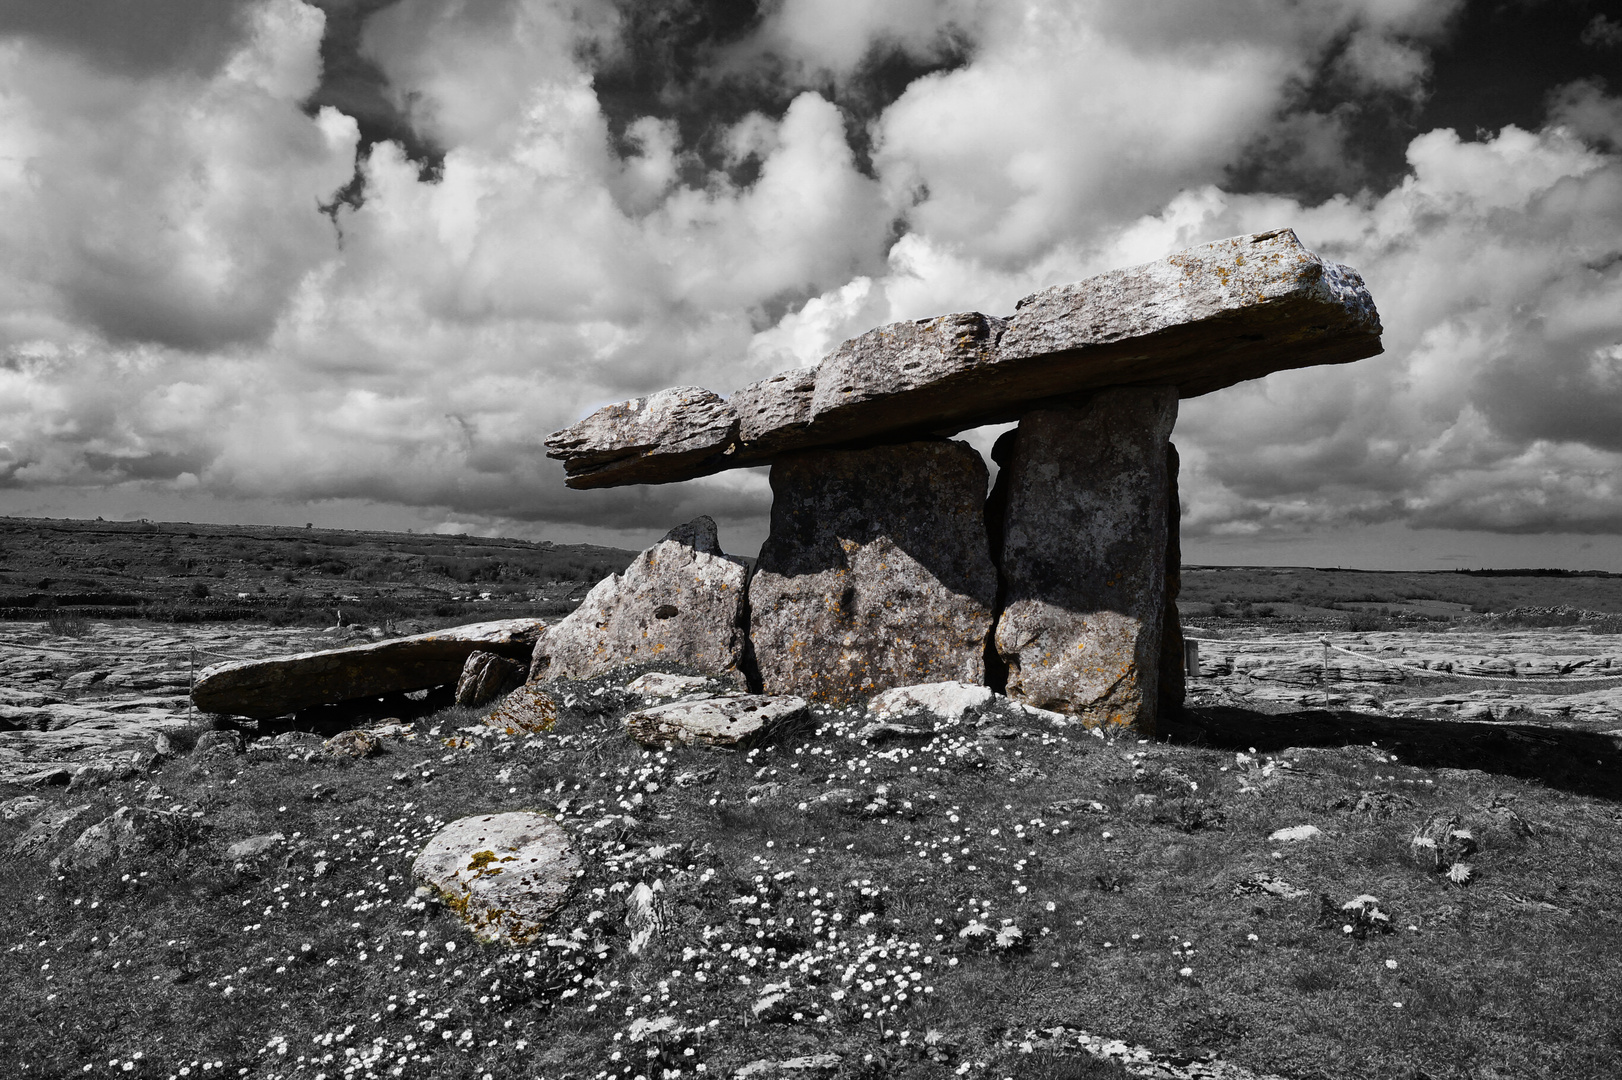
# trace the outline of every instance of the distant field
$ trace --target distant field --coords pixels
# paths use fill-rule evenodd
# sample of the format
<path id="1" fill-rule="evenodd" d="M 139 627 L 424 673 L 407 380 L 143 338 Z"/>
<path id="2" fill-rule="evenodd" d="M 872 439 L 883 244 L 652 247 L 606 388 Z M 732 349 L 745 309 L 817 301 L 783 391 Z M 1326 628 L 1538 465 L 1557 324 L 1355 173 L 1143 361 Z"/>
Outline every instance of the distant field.
<path id="1" fill-rule="evenodd" d="M 140 617 L 184 621 L 248 619 L 276 623 L 333 624 L 342 610 L 345 622 L 419 619 L 460 621 L 569 611 L 592 583 L 627 566 L 634 553 L 606 547 L 504 539 L 284 527 L 0 518 L 0 618 L 38 619 L 52 611 L 90 618 Z"/>
<path id="2" fill-rule="evenodd" d="M 1279 620 L 1306 623 L 1345 623 L 1350 616 L 1393 621 L 1450 621 L 1469 615 L 1510 612 L 1517 609 L 1566 607 L 1589 612 L 1622 613 L 1622 575 L 1588 572 L 1525 570 L 1485 571 L 1368 571 L 1295 567 L 1232 567 L 1184 566 L 1179 606 L 1185 619 Z"/>

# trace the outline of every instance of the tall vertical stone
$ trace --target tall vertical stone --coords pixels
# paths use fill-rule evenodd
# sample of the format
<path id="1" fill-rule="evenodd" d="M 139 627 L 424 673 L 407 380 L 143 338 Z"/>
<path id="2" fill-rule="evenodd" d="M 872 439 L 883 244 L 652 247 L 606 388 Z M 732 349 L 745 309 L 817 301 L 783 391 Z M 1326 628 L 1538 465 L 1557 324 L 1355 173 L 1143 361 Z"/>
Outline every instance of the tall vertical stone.
<path id="1" fill-rule="evenodd" d="M 784 455 L 773 464 L 771 529 L 749 587 L 750 637 L 763 691 L 839 702 L 904 685 L 945 681 L 980 683 L 985 676 L 985 643 L 992 626 L 997 580 L 989 555 L 983 511 L 988 471 L 978 453 L 964 442 L 924 441 L 856 450 L 812 451 Z"/>
<path id="2" fill-rule="evenodd" d="M 1164 603 L 1160 647 L 1160 672 L 1157 711 L 1158 716 L 1173 716 L 1182 709 L 1185 696 L 1184 642 L 1176 600 L 1180 592 L 1181 578 L 1179 474 L 1180 459 L 1175 446 L 1168 442 L 1166 450 L 1167 500 L 1166 512 L 1167 532 L 1165 567 Z"/>
<path id="3" fill-rule="evenodd" d="M 1168 438 L 1176 416 L 1178 394 L 1173 386 L 1106 389 L 1075 405 L 1036 410 L 1023 416 L 1006 463 L 1000 568 L 1005 599 L 996 631 L 996 648 L 1007 667 L 1008 696 L 1035 706 L 1076 714 L 1088 723 L 1134 726 L 1142 732 L 1153 731 L 1160 674 L 1160 644 L 1166 601 L 1165 570 L 1168 536 Z"/>

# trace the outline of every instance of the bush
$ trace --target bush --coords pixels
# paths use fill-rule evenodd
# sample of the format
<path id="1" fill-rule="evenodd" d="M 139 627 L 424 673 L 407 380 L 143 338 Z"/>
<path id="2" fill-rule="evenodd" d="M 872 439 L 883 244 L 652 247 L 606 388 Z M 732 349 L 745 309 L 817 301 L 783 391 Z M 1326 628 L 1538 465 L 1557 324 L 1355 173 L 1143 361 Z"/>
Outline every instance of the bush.
<path id="1" fill-rule="evenodd" d="M 211 595 L 211 591 L 208 585 L 200 581 L 195 581 L 187 588 L 187 596 L 196 599 L 206 599 Z"/>

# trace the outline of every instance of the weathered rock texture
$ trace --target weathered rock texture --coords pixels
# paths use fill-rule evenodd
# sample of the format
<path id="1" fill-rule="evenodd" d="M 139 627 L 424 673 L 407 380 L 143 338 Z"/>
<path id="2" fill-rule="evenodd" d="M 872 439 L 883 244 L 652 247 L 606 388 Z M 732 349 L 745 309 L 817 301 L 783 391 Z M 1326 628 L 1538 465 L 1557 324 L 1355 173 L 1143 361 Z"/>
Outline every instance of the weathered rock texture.
<path id="1" fill-rule="evenodd" d="M 550 629 L 532 665 L 531 677 L 579 679 L 592 677 L 625 665 L 655 661 L 683 665 L 745 683 L 741 669 L 746 643 L 746 567 L 743 561 L 725 555 L 719 548 L 714 521 L 706 516 L 672 530 L 659 543 L 641 553 L 622 575 L 612 575 L 597 584 L 573 613 Z"/>
<path id="2" fill-rule="evenodd" d="M 413 864 L 413 878 L 438 891 L 481 940 L 524 945 L 540 934 L 551 915 L 561 906 L 581 866 L 570 846 L 568 833 L 549 817 L 527 811 L 467 817 L 451 823 L 433 836 Z"/>
<path id="3" fill-rule="evenodd" d="M 1321 260 L 1287 229 L 1213 242 L 1143 265 L 1044 290 L 1021 301 L 1009 319 L 967 312 L 883 326 L 844 343 L 815 368 L 796 369 L 741 389 L 728 402 L 707 391 L 685 386 L 601 410 L 547 440 L 549 456 L 564 460 L 568 486 L 582 488 L 682 480 L 730 468 L 761 464 L 786 451 L 951 432 L 1017 417 L 1036 407 L 1074 394 L 1117 385 L 1168 385 L 1187 398 L 1279 370 L 1360 359 L 1380 352 L 1381 323 L 1357 271 Z"/>
<path id="4" fill-rule="evenodd" d="M 1035 411 L 1022 419 L 1000 482 L 1006 484 L 1001 563 L 1005 600 L 996 631 L 996 649 L 1008 668 L 1007 693 L 1014 700 L 1079 716 L 1086 722 L 1153 728 L 1165 602 L 1164 560 L 1167 549 L 1167 440 L 1177 411 L 1174 387 L 1103 390 L 1081 405 Z"/>
<path id="5" fill-rule="evenodd" d="M 1160 646 L 1160 674 L 1157 707 L 1158 716 L 1173 716 L 1182 709 L 1185 698 L 1184 642 L 1176 600 L 1180 592 L 1181 579 L 1180 522 L 1180 502 L 1178 484 L 1180 460 L 1175 446 L 1168 442 L 1166 471 L 1167 481 L 1167 542 L 1166 546 L 1164 602 Z"/>
<path id="6" fill-rule="evenodd" d="M 558 718 L 556 701 L 538 686 L 525 685 L 509 693 L 485 720 L 486 725 L 510 735 L 537 734 L 551 730 Z"/>
<path id="7" fill-rule="evenodd" d="M 525 682 L 528 668 L 528 657 L 522 663 L 501 655 L 480 650 L 471 653 L 466 660 L 456 688 L 455 703 L 461 706 L 479 706 L 497 698 Z"/>
<path id="8" fill-rule="evenodd" d="M 979 454 L 964 442 L 930 441 L 846 451 L 817 451 L 786 456 L 773 465 L 771 530 L 750 585 L 750 634 L 764 690 L 841 701 L 899 686 L 945 681 L 982 682 L 984 674 L 984 644 L 992 623 L 997 577 L 989 557 L 983 514 L 987 472 Z"/>
<path id="9" fill-rule="evenodd" d="M 366 645 L 257 660 L 219 664 L 203 670 L 192 691 L 192 701 L 200 711 L 265 719 L 323 704 L 457 683 L 468 656 L 477 649 L 525 660 L 546 628 L 540 620 L 518 619 L 475 624 Z"/>
<path id="10" fill-rule="evenodd" d="M 671 703 L 633 712 L 625 718 L 626 731 L 638 742 L 655 748 L 670 743 L 724 747 L 748 746 L 809 717 L 805 699 L 795 696 L 727 695 Z"/>

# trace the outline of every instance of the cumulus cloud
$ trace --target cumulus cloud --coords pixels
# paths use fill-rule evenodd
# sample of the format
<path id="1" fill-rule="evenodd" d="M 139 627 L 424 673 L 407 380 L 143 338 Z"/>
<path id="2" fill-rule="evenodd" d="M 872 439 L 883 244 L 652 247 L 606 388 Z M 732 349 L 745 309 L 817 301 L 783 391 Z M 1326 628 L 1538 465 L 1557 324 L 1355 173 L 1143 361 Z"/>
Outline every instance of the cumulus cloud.
<path id="1" fill-rule="evenodd" d="M 1622 343 L 1618 100 L 1593 81 L 1558 90 L 1540 130 L 1422 133 L 1407 145 L 1407 179 L 1387 192 L 1361 189 L 1349 111 L 1424 97 L 1431 48 L 1444 39 L 1459 4 L 1413 0 L 1099 2 L 916 0 L 890 5 L 781 0 L 699 55 L 735 87 L 770 84 L 753 107 L 726 110 L 698 134 L 680 97 L 700 78 L 607 101 L 604 72 L 640 47 L 638 16 L 605 0 L 382 4 L 346 32 L 411 137 L 374 142 L 340 105 L 320 103 L 332 41 L 323 11 L 291 0 L 264 0 L 216 12 L 193 46 L 120 60 L 59 25 L 2 23 L 1 185 L 13 212 L 0 225 L 0 506 L 24 511 L 55 492 L 146 491 L 242 505 L 373 502 L 501 531 L 583 526 L 654 533 L 705 511 L 757 538 L 770 495 L 758 470 L 660 488 L 571 493 L 541 451 L 544 435 L 602 404 L 684 382 L 728 391 L 776 369 L 815 362 L 842 339 L 885 321 L 969 308 L 1005 313 L 1026 292 L 1222 236 L 1292 224 L 1307 243 L 1364 271 L 1385 318 L 1387 355 L 1349 368 L 1287 373 L 1185 404 L 1181 424 L 1191 536 L 1276 535 L 1384 521 L 1488 530 L 1616 531 Z M 1294 147 L 1291 167 L 1337 178 L 1340 195 L 1315 201 L 1227 183 L 1259 147 Z M 864 113 L 840 95 L 889 54 L 919 66 Z M 365 196 L 320 213 L 358 165 Z M 438 147 L 438 175 L 425 177 L 411 140 Z M 1309 98 L 1329 77 L 1346 95 L 1335 109 Z"/>

